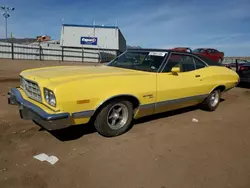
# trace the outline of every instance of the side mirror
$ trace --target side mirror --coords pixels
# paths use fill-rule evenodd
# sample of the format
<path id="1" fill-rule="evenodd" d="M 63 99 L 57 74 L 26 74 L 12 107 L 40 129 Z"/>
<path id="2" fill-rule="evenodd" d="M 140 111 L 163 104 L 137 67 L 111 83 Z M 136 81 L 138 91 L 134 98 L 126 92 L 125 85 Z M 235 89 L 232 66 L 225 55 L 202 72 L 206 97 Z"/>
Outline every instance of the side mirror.
<path id="1" fill-rule="evenodd" d="M 178 75 L 179 71 L 180 73 L 180 68 L 178 67 L 173 67 L 171 70 L 172 74 L 174 75 Z"/>

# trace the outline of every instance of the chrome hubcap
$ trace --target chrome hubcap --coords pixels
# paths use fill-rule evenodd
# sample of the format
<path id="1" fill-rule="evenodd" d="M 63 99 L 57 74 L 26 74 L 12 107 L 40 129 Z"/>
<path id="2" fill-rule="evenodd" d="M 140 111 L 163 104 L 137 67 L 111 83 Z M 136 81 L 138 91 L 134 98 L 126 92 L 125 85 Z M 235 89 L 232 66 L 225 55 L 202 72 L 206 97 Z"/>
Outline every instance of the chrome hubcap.
<path id="1" fill-rule="evenodd" d="M 219 95 L 218 91 L 214 91 L 211 96 L 210 101 L 211 106 L 214 107 L 218 104 L 219 100 Z"/>
<path id="2" fill-rule="evenodd" d="M 124 104 L 120 103 L 119 104 L 115 104 L 115 105 L 111 107 L 108 113 L 108 115 L 107 122 L 109 127 L 114 130 L 117 130 L 123 127 L 126 123 L 128 119 L 128 109 Z"/>

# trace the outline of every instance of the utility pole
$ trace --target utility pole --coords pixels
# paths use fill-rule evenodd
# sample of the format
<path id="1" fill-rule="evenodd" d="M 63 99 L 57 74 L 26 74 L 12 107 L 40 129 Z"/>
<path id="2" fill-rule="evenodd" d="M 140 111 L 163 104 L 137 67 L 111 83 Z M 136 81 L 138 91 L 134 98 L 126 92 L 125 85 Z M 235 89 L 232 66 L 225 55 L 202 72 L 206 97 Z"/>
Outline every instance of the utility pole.
<path id="1" fill-rule="evenodd" d="M 8 35 L 8 28 L 7 30 L 8 24 L 7 26 L 8 22 L 7 23 L 9 16 L 10 18 L 10 12 L 14 11 L 16 9 L 12 7 L 2 6 L 1 5 L 1 10 L 3 13 L 2 14 L 5 19 L 5 29 L 6 41 L 7 43 Z"/>

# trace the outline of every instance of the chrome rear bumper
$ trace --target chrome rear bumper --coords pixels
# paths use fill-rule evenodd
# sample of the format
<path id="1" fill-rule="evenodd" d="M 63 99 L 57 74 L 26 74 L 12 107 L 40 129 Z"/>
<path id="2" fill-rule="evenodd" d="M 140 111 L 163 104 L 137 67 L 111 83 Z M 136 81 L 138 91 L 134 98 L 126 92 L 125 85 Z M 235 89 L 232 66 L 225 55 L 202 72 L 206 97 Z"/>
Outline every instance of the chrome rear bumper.
<path id="1" fill-rule="evenodd" d="M 53 130 L 65 128 L 72 125 L 72 123 L 71 118 L 69 113 L 49 114 L 45 111 L 39 107 L 28 101 L 23 98 L 20 92 L 17 88 L 12 88 L 8 93 L 8 104 L 12 105 L 16 105 L 19 106 L 19 110 L 21 118 L 25 120 L 32 120 L 42 127 L 43 127 L 48 130 Z"/>
<path id="2" fill-rule="evenodd" d="M 246 83 L 250 83 L 250 77 L 242 77 L 240 78 L 240 82 L 244 83 L 242 82 Z"/>

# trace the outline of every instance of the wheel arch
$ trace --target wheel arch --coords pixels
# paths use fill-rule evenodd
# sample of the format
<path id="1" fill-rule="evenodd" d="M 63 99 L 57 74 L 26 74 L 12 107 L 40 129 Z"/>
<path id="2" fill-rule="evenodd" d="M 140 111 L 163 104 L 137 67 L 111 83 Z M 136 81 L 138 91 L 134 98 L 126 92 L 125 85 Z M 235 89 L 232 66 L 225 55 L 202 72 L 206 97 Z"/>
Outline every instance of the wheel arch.
<path id="1" fill-rule="evenodd" d="M 215 87 L 209 92 L 209 94 L 215 90 L 218 89 L 222 92 L 225 91 L 226 87 L 225 85 L 219 85 Z"/>
<path id="2" fill-rule="evenodd" d="M 93 116 L 92 114 L 92 118 L 96 116 L 101 110 L 101 109 L 111 101 L 116 100 L 126 100 L 130 101 L 133 105 L 133 109 L 135 109 L 139 107 L 140 105 L 140 101 L 136 96 L 129 94 L 118 94 L 120 95 L 116 95 L 108 98 L 104 100 L 98 105 L 94 111 Z"/>

